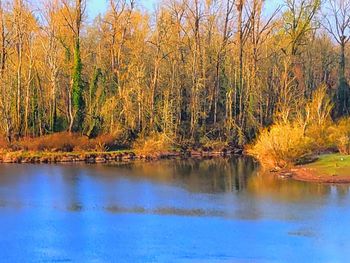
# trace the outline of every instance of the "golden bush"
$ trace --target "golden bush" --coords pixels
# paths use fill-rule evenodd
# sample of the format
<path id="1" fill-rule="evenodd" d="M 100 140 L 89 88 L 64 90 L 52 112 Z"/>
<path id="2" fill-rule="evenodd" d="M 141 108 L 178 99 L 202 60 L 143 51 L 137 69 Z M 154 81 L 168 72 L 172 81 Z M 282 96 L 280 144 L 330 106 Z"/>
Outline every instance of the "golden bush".
<path id="1" fill-rule="evenodd" d="M 282 168 L 287 167 L 293 164 L 310 153 L 310 146 L 311 140 L 307 137 L 304 134 L 303 128 L 301 126 L 281 123 L 277 123 L 271 127 L 262 131 L 256 143 L 248 149 L 248 153 L 256 157 L 264 167 L 280 167 Z"/>
<path id="2" fill-rule="evenodd" d="M 259 137 L 253 146 L 249 147 L 248 152 L 257 158 L 263 166 L 272 167 L 284 167 L 293 165 L 309 155 L 316 154 L 333 147 L 334 141 L 331 135 L 331 130 L 332 122 L 330 114 L 333 106 L 327 94 L 327 86 L 321 85 L 314 93 L 311 100 L 305 103 L 305 107 L 299 111 L 297 116 L 291 120 L 275 124 L 271 127 L 262 131 Z"/>
<path id="3" fill-rule="evenodd" d="M 162 133 L 154 133 L 149 136 L 144 138 L 139 138 L 135 141 L 133 145 L 133 149 L 139 154 L 144 155 L 151 155 L 163 152 L 171 151 L 173 148 L 174 143 L 173 143 L 172 139 L 167 136 L 166 134 Z"/>
<path id="4" fill-rule="evenodd" d="M 349 155 L 350 153 L 350 118 L 346 118 L 341 120 L 337 123 L 337 124 L 331 127 L 331 133 L 330 137 L 332 141 L 336 146 L 339 152 L 343 154 Z"/>

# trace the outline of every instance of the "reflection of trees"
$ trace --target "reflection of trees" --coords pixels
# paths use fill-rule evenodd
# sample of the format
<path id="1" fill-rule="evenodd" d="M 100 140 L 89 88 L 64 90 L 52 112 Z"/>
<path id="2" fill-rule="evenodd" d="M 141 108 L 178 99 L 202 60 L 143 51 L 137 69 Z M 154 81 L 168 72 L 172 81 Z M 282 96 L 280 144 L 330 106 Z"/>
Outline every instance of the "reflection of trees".
<path id="1" fill-rule="evenodd" d="M 0 185 L 9 187 L 10 186 L 14 186 L 23 180 L 27 180 L 26 179 L 32 170 L 28 169 L 28 165 L 22 164 L 1 164 L 0 167 Z"/>
<path id="2" fill-rule="evenodd" d="M 23 164 L 19 165 L 15 164 L 11 165 L 1 165 L 0 189 L 8 189 L 5 191 L 0 191 L 0 203 L 3 203 L 9 200 L 11 201 L 15 201 L 20 204 L 24 204 L 50 206 L 61 209 L 66 209 L 72 211 L 78 211 L 82 209 L 84 199 L 81 194 L 82 190 L 81 181 L 84 171 L 84 167 L 79 165 L 66 165 L 62 166 L 50 165 L 35 165 Z"/>
<path id="3" fill-rule="evenodd" d="M 197 159 L 175 160 L 170 160 L 146 163 L 144 162 L 138 162 L 126 164 L 116 164 L 122 168 L 124 173 L 131 176 L 139 176 L 146 177 L 150 180 L 155 180 L 161 182 L 167 182 L 179 184 L 194 192 L 204 192 L 208 193 L 223 192 L 241 191 L 247 187 L 248 179 L 256 170 L 256 165 L 251 158 L 213 158 L 211 159 Z"/>
<path id="4" fill-rule="evenodd" d="M 178 185 L 192 192 L 209 193 L 238 192 L 244 192 L 253 197 L 250 201 L 249 207 L 252 208 L 259 197 L 266 197 L 284 201 L 307 201 L 307 199 L 324 200 L 330 196 L 341 203 L 347 203 L 349 196 L 349 185 L 328 186 L 330 185 L 297 182 L 292 180 L 279 180 L 270 174 L 263 174 L 257 171 L 257 165 L 249 158 L 215 158 L 211 159 L 167 160 L 156 162 L 144 162 L 122 163 L 111 165 L 95 165 L 91 166 L 81 165 L 51 166 L 39 166 L 15 165 L 1 165 L 0 188 L 0 205 L 7 200 L 24 200 L 29 191 L 34 191 L 36 195 L 42 195 L 40 199 L 47 203 L 51 200 L 73 211 L 78 211 L 84 208 L 89 202 L 88 195 L 101 191 L 102 197 L 107 199 L 112 204 L 119 203 L 120 193 L 115 190 L 118 185 L 116 178 L 126 176 L 132 180 L 144 179 L 158 183 Z M 133 191 L 132 187 L 124 191 Z"/>
<path id="5" fill-rule="evenodd" d="M 282 200 L 287 201 L 297 201 L 315 198 L 325 197 L 329 195 L 331 190 L 331 186 L 323 184 L 316 184 L 312 183 L 300 182 L 292 180 L 282 180 L 276 179 L 276 176 L 268 173 L 259 172 L 257 176 L 251 177 L 248 183 L 247 187 L 247 191 L 257 196 L 268 196 Z"/>
<path id="6" fill-rule="evenodd" d="M 215 159 L 180 161 L 174 165 L 174 174 L 178 180 L 184 180 L 184 182 L 192 191 L 207 192 L 225 192 L 240 191 L 246 188 L 247 183 L 247 179 L 255 170 L 255 166 L 252 160 L 248 158 L 222 158 L 218 159 L 214 158 Z"/>
<path id="7" fill-rule="evenodd" d="M 340 198 L 344 198 L 348 196 L 349 194 L 349 185 L 339 185 L 336 187 L 337 193 L 337 194 Z"/>
<path id="8" fill-rule="evenodd" d="M 83 205 L 80 194 L 81 187 L 80 183 L 82 170 L 82 167 L 78 166 L 70 167 L 64 167 L 69 171 L 65 171 L 65 176 L 62 176 L 63 183 L 66 200 L 65 203 L 67 210 L 74 212 L 75 212 L 79 211 L 83 209 Z"/>
<path id="9" fill-rule="evenodd" d="M 64 167 L 70 171 L 65 173 L 63 179 L 65 183 L 66 198 L 69 198 L 66 203 L 70 203 L 73 210 L 79 210 L 82 204 L 79 195 L 81 188 L 79 180 L 81 176 L 82 171 L 90 169 L 95 172 L 86 172 L 90 176 L 96 176 L 98 180 L 107 181 L 107 185 L 113 188 L 113 182 L 116 176 L 124 175 L 133 178 L 145 178 L 152 181 L 163 183 L 177 184 L 193 192 L 213 193 L 245 191 L 256 196 L 265 196 L 287 201 L 298 201 L 308 199 L 315 199 L 328 196 L 332 193 L 340 199 L 345 199 L 349 194 L 349 185 L 342 185 L 332 186 L 324 184 L 318 184 L 301 182 L 290 180 L 282 180 L 276 179 L 276 176 L 269 173 L 265 174 L 259 171 L 256 163 L 251 158 L 214 158 L 210 159 L 165 160 L 156 162 L 142 162 L 120 163 L 112 165 L 80 166 Z M 10 171 L 23 171 L 21 172 L 16 172 L 16 176 L 6 176 L 0 178 L 0 185 L 7 185 L 16 184 L 16 180 L 19 181 L 20 174 L 25 174 L 21 166 L 14 166 L 4 170 L 9 173 L 14 173 Z"/>

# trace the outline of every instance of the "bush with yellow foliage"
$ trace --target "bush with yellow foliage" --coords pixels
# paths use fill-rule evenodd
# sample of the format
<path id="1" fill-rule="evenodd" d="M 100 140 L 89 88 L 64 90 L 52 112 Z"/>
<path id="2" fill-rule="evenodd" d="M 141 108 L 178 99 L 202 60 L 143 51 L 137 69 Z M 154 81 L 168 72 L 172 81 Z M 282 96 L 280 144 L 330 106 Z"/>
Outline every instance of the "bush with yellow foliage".
<path id="1" fill-rule="evenodd" d="M 255 143 L 247 152 L 256 157 L 264 167 L 279 167 L 283 168 L 295 163 L 299 159 L 309 154 L 310 154 L 310 148 L 312 141 L 310 138 L 306 137 L 302 127 L 298 125 L 289 123 L 278 123 L 267 129 L 263 130 Z"/>
<path id="2" fill-rule="evenodd" d="M 278 122 L 270 127 L 261 131 L 260 135 L 253 146 L 249 146 L 248 153 L 256 157 L 264 167 L 278 167 L 282 168 L 290 166 L 313 154 L 321 152 L 333 147 L 334 143 L 331 136 L 332 132 L 331 128 L 333 123 L 330 116 L 331 111 L 333 106 L 327 94 L 326 86 L 323 85 L 315 91 L 312 98 L 298 114 L 293 120 L 282 122 Z"/>
<path id="3" fill-rule="evenodd" d="M 340 153 L 348 155 L 350 154 L 350 121 L 349 117 L 344 119 L 340 120 L 337 124 L 332 127 L 331 128 L 331 136 L 330 134 L 331 139 L 334 143 Z"/>
<path id="4" fill-rule="evenodd" d="M 167 152 L 172 150 L 173 148 L 174 143 L 173 142 L 166 134 L 162 133 L 154 133 L 150 135 L 150 136 L 142 138 L 138 138 L 133 144 L 133 148 L 137 154 L 144 155 L 155 155 L 161 153 Z"/>

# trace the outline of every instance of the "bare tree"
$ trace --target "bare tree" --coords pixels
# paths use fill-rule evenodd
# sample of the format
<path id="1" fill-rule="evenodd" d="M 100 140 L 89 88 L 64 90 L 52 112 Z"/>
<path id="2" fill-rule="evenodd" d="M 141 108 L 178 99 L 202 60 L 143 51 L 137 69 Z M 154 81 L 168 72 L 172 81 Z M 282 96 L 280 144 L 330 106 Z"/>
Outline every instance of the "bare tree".
<path id="1" fill-rule="evenodd" d="M 339 63 L 339 69 L 337 97 L 338 107 L 337 112 L 340 116 L 345 114 L 349 114 L 349 108 L 350 104 L 349 97 L 349 88 L 345 74 L 346 66 L 346 60 L 345 55 L 346 47 L 350 40 L 350 0 L 327 0 L 326 12 L 324 16 L 324 27 L 330 34 L 339 45 L 340 46 Z"/>

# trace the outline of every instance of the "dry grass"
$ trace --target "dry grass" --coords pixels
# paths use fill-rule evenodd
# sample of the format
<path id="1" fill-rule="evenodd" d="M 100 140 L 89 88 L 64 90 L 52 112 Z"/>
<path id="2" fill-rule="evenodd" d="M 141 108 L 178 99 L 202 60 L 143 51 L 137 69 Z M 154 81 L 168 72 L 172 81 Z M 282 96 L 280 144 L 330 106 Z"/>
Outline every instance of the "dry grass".
<path id="1" fill-rule="evenodd" d="M 10 147 L 13 150 L 33 151 L 36 152 L 41 151 L 62 152 L 85 151 L 105 151 L 110 150 L 108 146 L 113 144 L 115 140 L 112 135 L 103 135 L 98 137 L 94 139 L 90 139 L 87 137 L 76 134 L 72 134 L 67 132 L 63 132 L 61 133 L 57 133 L 36 138 L 23 138 L 18 141 L 12 143 Z"/>
<path id="2" fill-rule="evenodd" d="M 140 138 L 135 141 L 133 145 L 133 148 L 136 152 L 137 153 L 141 155 L 152 155 L 173 150 L 173 143 L 171 139 L 166 135 L 162 133 L 155 133 L 145 138 Z"/>

